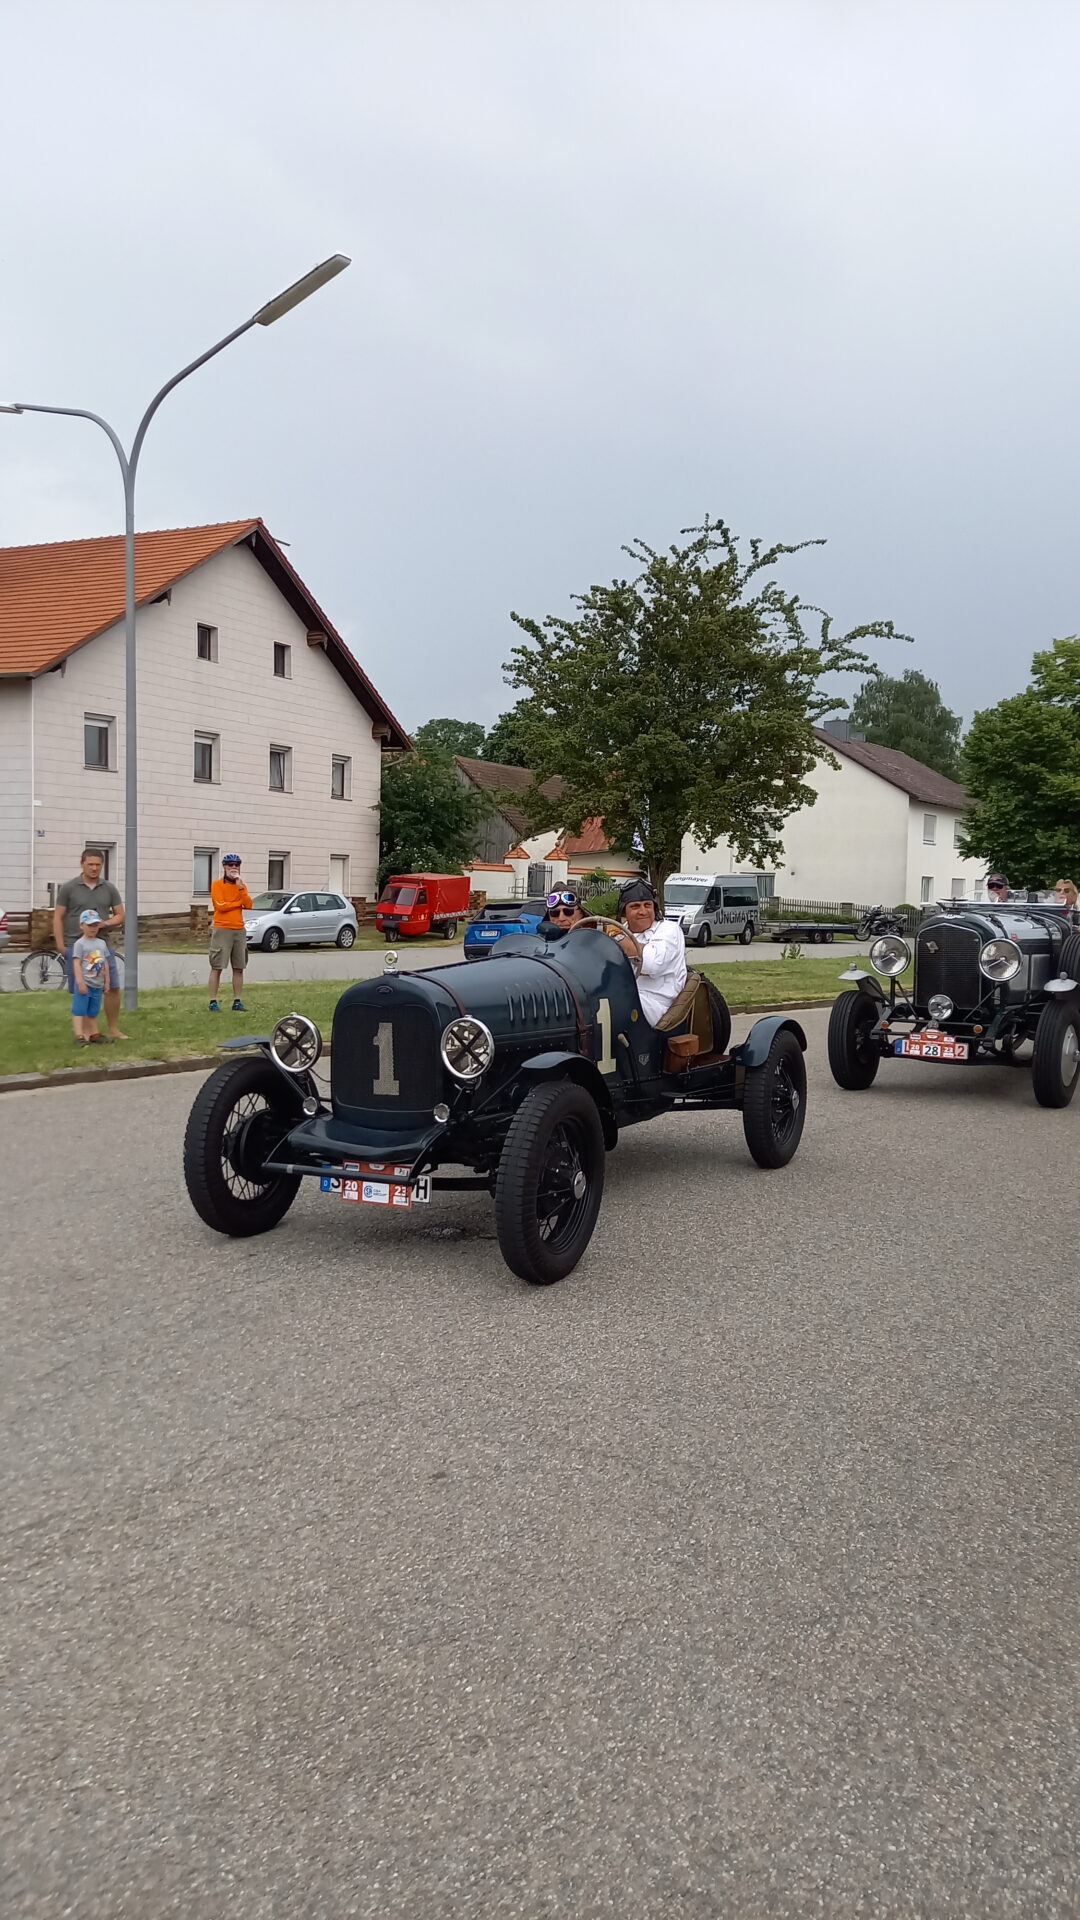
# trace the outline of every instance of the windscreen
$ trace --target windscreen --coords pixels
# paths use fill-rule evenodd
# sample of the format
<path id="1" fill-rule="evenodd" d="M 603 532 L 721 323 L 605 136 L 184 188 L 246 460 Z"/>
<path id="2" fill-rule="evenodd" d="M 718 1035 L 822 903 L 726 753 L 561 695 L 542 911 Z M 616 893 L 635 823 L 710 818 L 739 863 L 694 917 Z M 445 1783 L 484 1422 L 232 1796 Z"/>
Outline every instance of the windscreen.
<path id="1" fill-rule="evenodd" d="M 416 900 L 417 889 L 415 885 L 388 886 L 380 897 L 379 904 L 383 906 L 391 906 L 401 908 L 408 908 L 414 905 Z"/>
<path id="2" fill-rule="evenodd" d="M 665 885 L 664 900 L 665 906 L 702 905 L 709 888 L 709 881 L 705 879 L 698 885 L 683 882 Z"/>
<path id="3" fill-rule="evenodd" d="M 252 911 L 280 911 L 292 896 L 284 892 L 271 892 L 267 891 L 256 896 L 252 903 Z"/>

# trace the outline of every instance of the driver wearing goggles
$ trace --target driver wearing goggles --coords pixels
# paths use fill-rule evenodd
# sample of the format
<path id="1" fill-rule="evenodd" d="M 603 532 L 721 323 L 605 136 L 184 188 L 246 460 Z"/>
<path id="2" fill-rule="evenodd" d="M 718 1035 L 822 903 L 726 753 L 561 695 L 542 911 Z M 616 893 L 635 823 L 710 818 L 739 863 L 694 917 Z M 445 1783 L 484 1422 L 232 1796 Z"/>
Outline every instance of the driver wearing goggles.
<path id="1" fill-rule="evenodd" d="M 547 920 L 553 929 L 564 933 L 585 918 L 581 905 L 579 896 L 574 890 L 563 890 L 550 893 L 546 896 Z"/>

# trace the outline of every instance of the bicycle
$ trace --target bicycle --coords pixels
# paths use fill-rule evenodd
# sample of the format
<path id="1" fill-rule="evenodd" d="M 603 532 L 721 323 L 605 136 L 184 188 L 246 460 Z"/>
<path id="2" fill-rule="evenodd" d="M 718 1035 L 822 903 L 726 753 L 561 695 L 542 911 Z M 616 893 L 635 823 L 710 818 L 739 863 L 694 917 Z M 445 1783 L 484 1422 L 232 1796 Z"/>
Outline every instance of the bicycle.
<path id="1" fill-rule="evenodd" d="M 28 991 L 62 990 L 68 987 L 67 972 L 63 954 L 54 950 L 43 949 L 32 951 L 24 956 L 19 969 L 22 988 Z M 114 950 L 113 954 L 118 976 L 118 984 L 123 984 L 123 957 Z"/>

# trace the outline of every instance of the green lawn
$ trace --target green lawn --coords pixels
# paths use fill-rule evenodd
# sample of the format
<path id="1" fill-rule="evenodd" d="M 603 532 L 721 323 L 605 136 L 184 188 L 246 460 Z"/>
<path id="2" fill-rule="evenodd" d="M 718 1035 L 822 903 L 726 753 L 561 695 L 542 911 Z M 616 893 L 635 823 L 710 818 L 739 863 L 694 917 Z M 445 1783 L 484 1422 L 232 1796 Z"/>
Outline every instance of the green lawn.
<path id="1" fill-rule="evenodd" d="M 121 1017 L 128 1042 L 88 1049 L 76 1048 L 72 1041 L 69 997 L 61 991 L 34 994 L 14 992 L 0 995 L 0 1074 L 50 1071 L 60 1067 L 102 1067 L 133 1059 L 169 1059 L 212 1052 L 221 1040 L 239 1034 L 268 1032 L 278 1018 L 294 1009 L 306 1013 L 328 1034 L 335 1002 L 348 981 L 310 981 L 245 985 L 246 1013 L 210 1015 L 202 986 L 143 991 L 138 1011 Z M 707 968 L 733 1009 L 775 1002 L 805 1002 L 832 997 L 841 990 L 838 977 L 851 962 L 837 955 L 793 961 L 751 959 Z"/>

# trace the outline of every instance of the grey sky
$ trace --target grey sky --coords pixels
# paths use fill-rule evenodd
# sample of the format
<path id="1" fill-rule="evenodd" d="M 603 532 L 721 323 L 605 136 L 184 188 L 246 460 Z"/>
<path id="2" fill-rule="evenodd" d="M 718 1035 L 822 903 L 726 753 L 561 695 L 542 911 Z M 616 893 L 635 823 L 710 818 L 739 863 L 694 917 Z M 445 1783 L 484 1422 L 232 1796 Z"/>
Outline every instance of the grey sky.
<path id="1" fill-rule="evenodd" d="M 0 397 L 93 407 L 127 434 L 160 381 L 328 252 L 352 254 L 351 271 L 272 329 L 246 337 L 170 399 L 152 428 L 140 473 L 140 526 L 191 524 L 261 513 L 406 726 L 443 711 L 488 721 L 513 699 L 499 671 L 516 637 L 508 611 L 564 611 L 571 592 L 622 571 L 619 543 L 636 534 L 663 545 L 708 508 L 746 536 L 829 539 L 783 575 L 845 622 L 891 616 L 918 644 L 881 652 L 886 667 L 921 666 L 965 713 L 1023 685 L 1032 649 L 1080 626 L 1076 577 L 1079 253 L 1076 244 L 1080 9 L 1053 1 L 923 0 L 713 0 L 712 4 L 449 0 L 56 2 L 0 0 L 4 111 L 0 132 Z M 113 531 L 121 524 L 119 477 L 103 436 L 86 424 L 0 417 L 0 545 Z"/>

